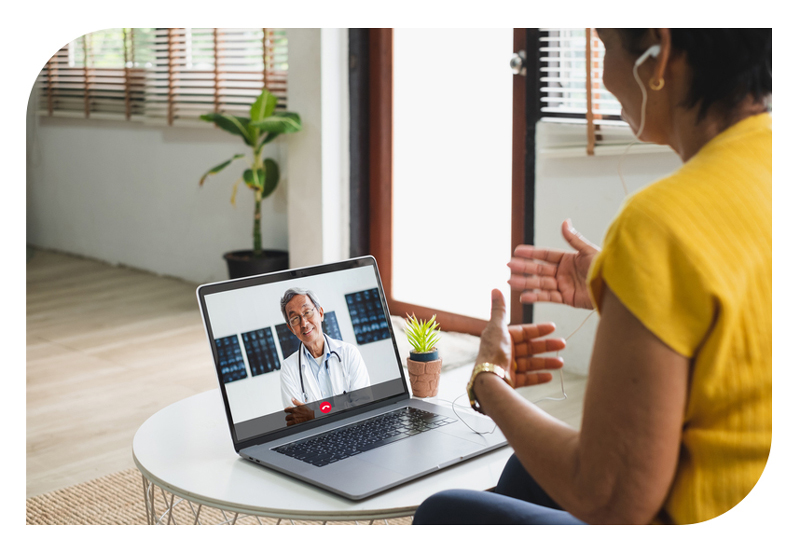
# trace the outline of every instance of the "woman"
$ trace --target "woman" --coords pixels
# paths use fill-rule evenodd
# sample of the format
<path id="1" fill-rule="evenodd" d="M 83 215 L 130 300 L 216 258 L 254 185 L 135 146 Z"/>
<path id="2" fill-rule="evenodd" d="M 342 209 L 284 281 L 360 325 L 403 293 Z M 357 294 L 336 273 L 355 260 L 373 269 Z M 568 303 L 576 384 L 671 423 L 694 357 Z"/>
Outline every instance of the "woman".
<path id="1" fill-rule="evenodd" d="M 601 251 L 588 244 L 565 222 L 562 229 L 575 254 L 520 245 L 510 263 L 512 289 L 521 290 L 523 302 L 549 301 L 598 310 L 601 315 L 590 365 L 581 430 L 571 429 L 520 398 L 508 384 L 537 383 L 536 372 L 522 372 L 536 364 L 519 329 L 505 327 L 503 295 L 493 290 L 492 317 L 484 333 L 469 390 L 478 407 L 496 422 L 515 451 L 494 492 L 447 491 L 427 499 L 418 510 L 414 523 L 692 523 L 711 519 L 731 509 L 748 494 L 764 470 L 771 443 L 771 120 L 767 105 L 771 92 L 771 30 L 703 29 L 598 29 L 605 48 L 603 84 L 621 102 L 623 117 L 641 140 L 669 145 L 685 162 L 680 170 L 629 197 L 607 233 Z M 527 324 L 528 335 L 544 334 L 551 328 Z"/>

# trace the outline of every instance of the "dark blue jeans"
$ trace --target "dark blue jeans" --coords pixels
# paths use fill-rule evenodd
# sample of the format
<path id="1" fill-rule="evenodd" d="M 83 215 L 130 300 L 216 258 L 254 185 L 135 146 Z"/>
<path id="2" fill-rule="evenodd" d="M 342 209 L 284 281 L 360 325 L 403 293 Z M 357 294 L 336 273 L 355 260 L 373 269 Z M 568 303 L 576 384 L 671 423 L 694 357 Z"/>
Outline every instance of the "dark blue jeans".
<path id="1" fill-rule="evenodd" d="M 427 499 L 420 505 L 415 514 L 413 524 L 432 524 L 445 525 L 468 524 L 476 525 L 497 524 L 572 525 L 584 523 L 559 507 L 540 487 L 520 463 L 515 454 L 511 456 L 493 492 L 466 490 L 450 490 L 437 493 Z"/>

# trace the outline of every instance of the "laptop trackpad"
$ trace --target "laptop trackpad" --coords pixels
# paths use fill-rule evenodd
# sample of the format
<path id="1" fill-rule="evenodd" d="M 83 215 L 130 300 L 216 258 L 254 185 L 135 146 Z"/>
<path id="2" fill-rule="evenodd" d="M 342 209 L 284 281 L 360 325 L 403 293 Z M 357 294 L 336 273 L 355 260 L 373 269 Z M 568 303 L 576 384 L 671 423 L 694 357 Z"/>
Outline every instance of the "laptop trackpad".
<path id="1" fill-rule="evenodd" d="M 407 475 L 413 475 L 423 471 L 447 465 L 468 455 L 475 453 L 481 446 L 456 437 L 434 431 L 417 435 L 412 439 L 405 439 L 383 447 L 357 455 L 359 460 L 375 464 L 387 469 Z"/>

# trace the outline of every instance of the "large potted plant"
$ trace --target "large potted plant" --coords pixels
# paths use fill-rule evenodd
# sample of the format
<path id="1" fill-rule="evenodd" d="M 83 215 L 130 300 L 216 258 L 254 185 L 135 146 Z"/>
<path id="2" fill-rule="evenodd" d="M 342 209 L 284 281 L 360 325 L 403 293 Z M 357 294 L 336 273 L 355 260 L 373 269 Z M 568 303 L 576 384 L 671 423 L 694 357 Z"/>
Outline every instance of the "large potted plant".
<path id="1" fill-rule="evenodd" d="M 302 128 L 300 116 L 292 112 L 276 112 L 277 98 L 265 88 L 250 107 L 250 118 L 221 113 L 211 113 L 200 116 L 202 120 L 214 123 L 219 128 L 243 139 L 246 145 L 251 148 L 252 156 L 249 167 L 244 170 L 241 177 L 236 181 L 231 201 L 235 206 L 235 196 L 239 182 L 243 182 L 254 192 L 255 202 L 253 225 L 253 250 L 240 250 L 225 253 L 230 278 L 234 278 L 288 269 L 288 252 L 279 250 L 265 250 L 262 246 L 261 221 L 261 202 L 272 194 L 277 187 L 280 177 L 279 166 L 273 158 L 262 158 L 262 148 L 282 134 L 298 132 Z M 233 162 L 241 158 L 246 158 L 245 154 L 236 154 L 230 159 L 212 168 L 200 178 L 201 187 L 208 176 L 219 173 Z"/>

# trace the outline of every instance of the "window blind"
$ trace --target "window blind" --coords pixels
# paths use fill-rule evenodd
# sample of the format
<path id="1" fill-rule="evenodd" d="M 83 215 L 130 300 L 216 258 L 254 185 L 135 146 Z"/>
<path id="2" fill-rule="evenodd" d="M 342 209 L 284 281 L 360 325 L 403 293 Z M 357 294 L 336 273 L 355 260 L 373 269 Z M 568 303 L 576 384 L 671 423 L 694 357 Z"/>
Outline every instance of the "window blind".
<path id="1" fill-rule="evenodd" d="M 249 106 L 265 87 L 278 98 L 278 108 L 286 109 L 287 95 L 288 46 L 285 29 L 161 28 L 105 29 L 85 35 L 64 46 L 51 58 L 39 74 L 41 112 L 55 116 L 161 122 L 171 125 L 178 121 L 195 120 L 204 113 L 220 112 L 249 117 Z"/>
<path id="2" fill-rule="evenodd" d="M 620 114 L 621 106 L 613 96 L 603 87 L 602 78 L 604 49 L 602 43 L 592 29 L 540 29 L 539 61 L 540 65 L 540 83 L 542 120 L 553 122 L 580 122 L 585 121 L 590 107 L 596 122 L 607 121 L 621 122 Z M 587 89 L 591 91 L 587 96 Z M 587 43 L 587 34 L 590 38 Z M 587 72 L 587 59 L 589 68 Z"/>
<path id="3" fill-rule="evenodd" d="M 594 144 L 615 145 L 631 143 L 630 127 L 620 118 L 621 106 L 614 96 L 606 90 L 602 82 L 604 47 L 593 29 L 549 28 L 540 30 L 540 43 L 538 47 L 540 110 L 540 120 L 545 123 L 586 125 L 585 132 L 565 126 L 559 136 L 552 139 L 553 146 L 560 148 L 586 147 L 587 154 L 594 155 Z"/>

